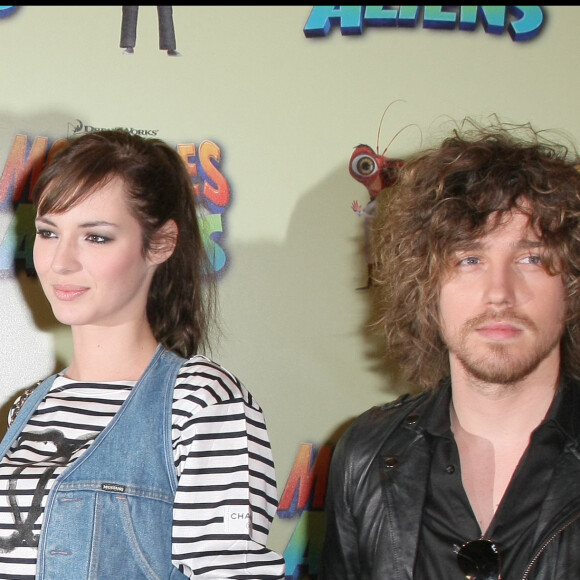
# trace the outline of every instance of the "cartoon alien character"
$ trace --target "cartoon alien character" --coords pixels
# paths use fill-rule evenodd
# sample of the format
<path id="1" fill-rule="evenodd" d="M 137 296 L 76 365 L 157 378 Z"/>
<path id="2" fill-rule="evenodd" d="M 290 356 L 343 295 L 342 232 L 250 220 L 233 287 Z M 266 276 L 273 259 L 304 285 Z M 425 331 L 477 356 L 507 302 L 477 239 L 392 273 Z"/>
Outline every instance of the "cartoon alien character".
<path id="1" fill-rule="evenodd" d="M 367 267 L 367 285 L 356 289 L 361 290 L 367 289 L 373 284 L 373 267 L 376 262 L 374 252 L 372 237 L 372 222 L 376 215 L 377 209 L 376 201 L 379 194 L 385 189 L 393 186 L 397 178 L 399 168 L 403 165 L 404 161 L 400 159 L 393 159 L 374 151 L 369 145 L 361 144 L 356 147 L 349 162 L 349 171 L 352 177 L 366 187 L 369 194 L 370 200 L 364 207 L 355 199 L 350 206 L 356 214 L 364 219 L 364 250 Z"/>

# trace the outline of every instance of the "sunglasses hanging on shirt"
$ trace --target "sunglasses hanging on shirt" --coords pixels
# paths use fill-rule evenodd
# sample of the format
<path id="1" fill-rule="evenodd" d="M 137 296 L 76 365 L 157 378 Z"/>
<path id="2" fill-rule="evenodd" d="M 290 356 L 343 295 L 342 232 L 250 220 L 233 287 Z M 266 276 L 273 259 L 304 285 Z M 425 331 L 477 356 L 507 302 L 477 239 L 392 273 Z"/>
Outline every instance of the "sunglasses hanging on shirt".
<path id="1" fill-rule="evenodd" d="M 465 543 L 457 552 L 457 562 L 459 567 L 464 574 L 467 580 L 502 580 L 501 571 L 501 558 L 499 550 L 496 544 L 490 540 L 484 539 L 479 539 Z"/>

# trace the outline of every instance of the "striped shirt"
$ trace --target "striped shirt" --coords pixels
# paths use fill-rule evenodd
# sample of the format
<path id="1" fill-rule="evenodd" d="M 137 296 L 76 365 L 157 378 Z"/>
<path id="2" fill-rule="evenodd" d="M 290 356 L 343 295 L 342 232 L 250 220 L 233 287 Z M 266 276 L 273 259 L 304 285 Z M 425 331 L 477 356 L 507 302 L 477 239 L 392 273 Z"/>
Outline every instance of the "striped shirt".
<path id="1" fill-rule="evenodd" d="M 199 579 L 250 579 L 279 580 L 284 578 L 284 562 L 282 557 L 266 547 L 268 532 L 277 507 L 277 495 L 273 460 L 262 410 L 241 382 L 221 366 L 198 354 L 185 362 L 177 376 L 172 409 L 172 445 L 178 484 L 173 510 L 172 561 L 187 577 Z M 0 460 L 0 580 L 35 580 L 38 544 L 46 499 L 54 481 L 68 466 L 81 456 L 110 421 L 129 394 L 136 382 L 85 383 L 59 376 L 8 453 Z"/>

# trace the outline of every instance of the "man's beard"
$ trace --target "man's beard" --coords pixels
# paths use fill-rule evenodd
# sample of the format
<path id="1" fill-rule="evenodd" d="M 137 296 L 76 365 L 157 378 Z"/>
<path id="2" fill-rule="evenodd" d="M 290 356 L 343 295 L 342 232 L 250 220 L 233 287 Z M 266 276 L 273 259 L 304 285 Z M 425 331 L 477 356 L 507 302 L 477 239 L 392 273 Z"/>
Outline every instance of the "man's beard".
<path id="1" fill-rule="evenodd" d="M 514 313 L 493 315 L 487 313 L 465 323 L 461 330 L 457 346 L 449 343 L 449 350 L 460 362 L 468 374 L 478 381 L 493 384 L 512 385 L 522 380 L 532 373 L 548 356 L 560 342 L 564 329 L 563 322 L 560 331 L 552 336 L 542 336 L 527 352 L 516 356 L 511 352 L 512 346 L 507 344 L 492 343 L 487 345 L 487 353 L 476 358 L 471 352 L 467 344 L 467 338 L 475 329 L 487 323 L 496 321 L 511 322 L 538 336 L 538 329 L 534 322 L 525 316 Z"/>

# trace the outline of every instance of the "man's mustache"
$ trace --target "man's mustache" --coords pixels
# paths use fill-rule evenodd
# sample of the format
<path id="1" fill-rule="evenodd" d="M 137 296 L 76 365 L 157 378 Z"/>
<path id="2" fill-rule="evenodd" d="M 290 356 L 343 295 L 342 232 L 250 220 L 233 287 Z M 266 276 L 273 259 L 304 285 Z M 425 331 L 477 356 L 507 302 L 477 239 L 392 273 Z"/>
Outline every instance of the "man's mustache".
<path id="1" fill-rule="evenodd" d="M 464 328 L 469 331 L 473 330 L 491 323 L 505 323 L 512 324 L 515 326 L 520 326 L 533 331 L 537 331 L 537 325 L 528 316 L 512 311 L 505 311 L 503 312 L 487 312 L 469 320 L 464 324 Z"/>

